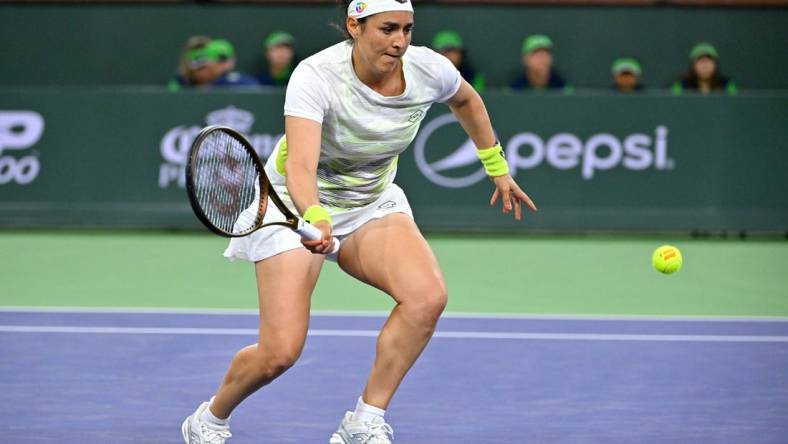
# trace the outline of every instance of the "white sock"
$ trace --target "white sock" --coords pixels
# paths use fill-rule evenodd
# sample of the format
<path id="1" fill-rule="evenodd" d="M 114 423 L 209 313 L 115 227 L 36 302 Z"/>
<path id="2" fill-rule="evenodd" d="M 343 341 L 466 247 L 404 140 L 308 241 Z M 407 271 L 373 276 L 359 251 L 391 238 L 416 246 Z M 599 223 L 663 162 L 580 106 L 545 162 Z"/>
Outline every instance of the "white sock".
<path id="1" fill-rule="evenodd" d="M 229 418 L 225 419 L 221 419 L 217 417 L 211 412 L 210 407 L 213 401 L 213 397 L 210 402 L 208 407 L 202 412 L 201 417 L 202 421 L 211 425 L 222 428 L 227 427 Z"/>
<path id="2" fill-rule="evenodd" d="M 362 397 L 359 397 L 357 403 L 356 408 L 353 415 L 353 420 L 360 422 L 371 422 L 374 418 L 378 417 L 383 418 L 385 414 L 385 410 L 367 404 L 363 401 Z"/>

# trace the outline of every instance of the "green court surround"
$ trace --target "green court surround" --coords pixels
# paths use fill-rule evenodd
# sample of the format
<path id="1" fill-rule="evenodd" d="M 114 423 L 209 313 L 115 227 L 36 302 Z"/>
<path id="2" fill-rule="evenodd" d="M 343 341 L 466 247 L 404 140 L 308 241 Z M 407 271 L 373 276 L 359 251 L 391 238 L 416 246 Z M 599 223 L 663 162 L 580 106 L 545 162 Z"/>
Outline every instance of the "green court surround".
<path id="1" fill-rule="evenodd" d="M 642 238 L 627 237 L 463 236 L 435 235 L 428 238 L 439 259 L 448 282 L 451 312 L 564 314 L 750 316 L 788 316 L 788 242 L 777 240 L 693 240 L 686 236 Z M 187 232 L 26 231 L 0 231 L 0 306 L 155 307 L 194 308 L 256 308 L 254 270 L 248 263 L 229 263 L 221 256 L 226 240 L 206 234 Z M 381 311 L 392 307 L 388 297 L 346 276 L 335 264 L 326 263 L 313 299 L 313 310 Z M 671 243 L 683 250 L 684 268 L 676 275 L 664 276 L 651 269 L 651 250 L 664 243 Z"/>

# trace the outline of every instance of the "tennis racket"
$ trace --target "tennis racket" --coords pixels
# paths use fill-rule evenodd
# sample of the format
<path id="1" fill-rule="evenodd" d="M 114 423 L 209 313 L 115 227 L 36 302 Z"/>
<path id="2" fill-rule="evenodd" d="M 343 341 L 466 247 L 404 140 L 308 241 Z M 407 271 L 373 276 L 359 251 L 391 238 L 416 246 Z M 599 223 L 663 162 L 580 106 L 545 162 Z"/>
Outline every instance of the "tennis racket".
<path id="1" fill-rule="evenodd" d="M 231 128 L 225 126 L 213 125 L 202 129 L 191 146 L 186 167 L 187 191 L 192 208 L 198 219 L 212 232 L 225 237 L 243 237 L 265 227 L 278 225 L 290 228 L 307 240 L 319 240 L 322 236 L 320 230 L 305 221 L 292 212 L 275 192 L 265 172 L 263 164 L 252 146 L 243 135 Z M 263 222 L 269 202 L 273 203 L 284 216 L 284 221 Z M 339 241 L 334 237 L 333 253 L 339 250 Z"/>

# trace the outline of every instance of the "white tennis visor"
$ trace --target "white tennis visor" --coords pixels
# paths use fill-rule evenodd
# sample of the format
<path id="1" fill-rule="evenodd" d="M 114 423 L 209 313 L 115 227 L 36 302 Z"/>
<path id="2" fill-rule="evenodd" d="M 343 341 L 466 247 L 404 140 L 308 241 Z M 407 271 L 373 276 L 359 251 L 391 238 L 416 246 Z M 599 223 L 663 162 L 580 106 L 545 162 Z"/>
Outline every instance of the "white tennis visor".
<path id="1" fill-rule="evenodd" d="M 403 11 L 414 12 L 412 5 L 410 0 L 354 0 L 349 4 L 347 14 L 350 17 L 358 19 L 363 18 L 380 13 L 394 11 Z"/>

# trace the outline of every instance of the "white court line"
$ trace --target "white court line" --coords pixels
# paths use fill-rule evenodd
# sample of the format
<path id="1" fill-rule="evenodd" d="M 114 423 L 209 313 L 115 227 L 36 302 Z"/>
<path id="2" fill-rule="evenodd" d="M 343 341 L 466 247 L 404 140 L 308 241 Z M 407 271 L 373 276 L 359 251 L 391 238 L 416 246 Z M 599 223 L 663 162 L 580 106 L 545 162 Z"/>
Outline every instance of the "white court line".
<path id="1" fill-rule="evenodd" d="M 788 343 L 788 336 L 713 335 L 614 334 L 580 333 L 536 333 L 502 332 L 446 331 L 437 331 L 434 338 L 459 339 L 535 340 L 594 341 L 641 341 L 664 342 L 712 342 L 765 343 Z M 257 329 L 241 328 L 180 328 L 158 327 L 106 327 L 72 326 L 0 325 L 0 332 L 11 333 L 130 334 L 169 335 L 212 335 L 257 336 Z M 314 329 L 309 331 L 309 336 L 336 337 L 376 337 L 380 333 L 376 330 L 344 330 Z"/>
<path id="2" fill-rule="evenodd" d="M 470 319 L 557 320 L 578 321 L 611 321 L 676 322 L 788 322 L 788 316 L 718 316 L 696 315 L 607 315 L 603 314 L 593 315 L 511 313 L 482 312 L 448 312 L 443 314 L 441 318 Z M 41 313 L 98 314 L 162 314 L 199 315 L 258 315 L 258 309 L 195 308 L 113 307 L 82 307 L 48 306 L 41 307 L 33 306 L 0 306 L 0 312 Z M 387 317 L 390 313 L 386 311 L 357 311 L 313 310 L 311 314 L 318 317 Z"/>

